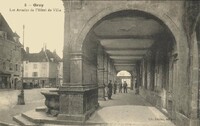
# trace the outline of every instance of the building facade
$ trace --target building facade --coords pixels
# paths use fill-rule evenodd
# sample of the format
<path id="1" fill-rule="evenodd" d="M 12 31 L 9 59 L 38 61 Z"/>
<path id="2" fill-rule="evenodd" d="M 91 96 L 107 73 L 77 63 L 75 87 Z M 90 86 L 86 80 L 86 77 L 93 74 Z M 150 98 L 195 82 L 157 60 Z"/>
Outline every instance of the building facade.
<path id="1" fill-rule="evenodd" d="M 57 87 L 58 84 L 59 86 L 59 80 L 60 76 L 57 75 L 59 75 L 60 65 L 61 60 L 59 56 L 54 52 L 52 52 L 49 50 L 45 48 L 44 48 L 38 53 L 29 53 L 29 48 L 27 48 L 26 51 L 26 53 L 23 60 L 24 73 L 23 76 L 24 82 L 26 86 L 25 86 L 26 88 L 41 87 Z"/>
<path id="2" fill-rule="evenodd" d="M 21 50 L 22 46 L 19 41 L 19 37 L 15 32 L 14 34 L 4 18 L 0 12 L 0 89 L 14 89 L 19 88 L 20 85 L 19 80 L 21 80 L 21 65 L 22 61 L 21 54 Z"/>

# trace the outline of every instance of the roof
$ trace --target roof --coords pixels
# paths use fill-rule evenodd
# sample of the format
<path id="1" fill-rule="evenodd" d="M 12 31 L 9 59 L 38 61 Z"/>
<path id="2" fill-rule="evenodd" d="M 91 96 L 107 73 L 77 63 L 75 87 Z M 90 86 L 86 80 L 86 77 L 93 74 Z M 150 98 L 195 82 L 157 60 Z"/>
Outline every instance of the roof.
<path id="1" fill-rule="evenodd" d="M 45 49 L 47 50 L 42 50 L 38 53 L 26 53 L 24 56 L 24 61 L 28 61 L 27 60 L 30 62 L 60 62 L 61 60 L 61 59 L 57 54 L 50 51 L 51 50 Z M 51 59 L 53 58 L 54 60 Z"/>
<path id="2" fill-rule="evenodd" d="M 13 37 L 20 37 L 15 31 L 13 34 Z"/>
<path id="3" fill-rule="evenodd" d="M 50 61 L 51 58 L 53 58 L 58 62 L 62 61 L 61 60 L 61 58 L 55 53 L 57 52 L 53 52 L 53 53 L 49 50 L 47 48 L 46 53 Z"/>
<path id="4" fill-rule="evenodd" d="M 13 41 L 14 41 L 13 36 L 13 31 L 12 30 L 5 19 L 1 13 L 0 14 L 0 31 L 4 31 L 7 32 L 7 39 Z"/>

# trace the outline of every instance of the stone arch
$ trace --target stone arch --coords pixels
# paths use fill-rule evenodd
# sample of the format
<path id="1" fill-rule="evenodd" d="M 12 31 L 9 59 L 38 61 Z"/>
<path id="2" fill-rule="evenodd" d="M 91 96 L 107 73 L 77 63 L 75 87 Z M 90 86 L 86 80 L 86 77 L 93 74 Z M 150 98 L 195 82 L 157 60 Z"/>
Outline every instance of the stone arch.
<path id="1" fill-rule="evenodd" d="M 117 75 L 117 79 L 118 83 L 122 83 L 123 84 L 125 80 L 127 82 L 128 86 L 132 91 L 133 89 L 133 77 L 130 71 L 124 70 L 120 70 L 122 71 L 118 71 L 116 77 Z"/>
<path id="2" fill-rule="evenodd" d="M 107 8 L 103 10 L 102 10 L 97 14 L 89 19 L 85 25 L 83 27 L 80 32 L 80 33 L 77 38 L 75 42 L 78 44 L 75 44 L 81 46 L 77 48 L 79 48 L 79 50 L 82 50 L 84 43 L 83 43 L 86 38 L 86 37 L 89 32 L 95 25 L 96 24 L 105 17 L 111 14 L 116 12 L 130 10 L 143 12 L 152 15 L 154 17 L 155 17 L 162 21 L 162 22 L 170 31 L 175 39 L 175 42 L 180 41 L 178 37 L 179 36 L 180 36 L 181 31 L 172 19 L 165 13 L 161 11 L 163 10 L 159 10 L 159 12 L 154 8 L 156 7 L 150 6 L 146 6 L 145 11 L 144 8 L 141 6 L 112 6 Z M 178 46 L 176 46 L 176 49 L 178 53 L 179 51 Z"/>
<path id="3" fill-rule="evenodd" d="M 172 35 L 174 46 L 173 44 L 175 54 L 175 58 L 173 59 L 179 59 L 179 54 L 180 52 L 181 56 L 180 60 L 183 56 L 182 51 L 183 53 L 183 47 L 182 49 L 178 49 L 182 46 L 179 46 L 179 44 L 183 45 L 183 43 L 187 43 L 186 35 L 184 35 L 184 31 L 183 30 L 181 31 L 180 29 L 171 18 L 170 16 L 165 13 L 161 10 L 158 11 L 155 7 L 151 5 L 144 8 L 143 6 L 131 5 L 133 6 L 120 5 L 122 6 L 111 6 L 100 11 L 95 15 L 90 18 L 85 24 L 80 31 L 77 38 L 75 40 L 76 49 L 82 51 L 82 53 L 85 53 L 84 49 L 87 42 L 88 36 L 91 30 L 102 21 L 105 17 L 109 17 L 109 15 L 123 11 L 136 11 L 144 13 L 149 15 L 153 17 L 157 20 L 163 24 L 163 26 L 167 28 L 171 34 Z M 181 68 L 177 67 L 174 69 L 176 69 L 174 73 L 175 76 L 178 77 L 179 69 Z M 91 45 L 92 41 L 90 44 Z M 186 59 L 181 59 L 184 60 Z"/>
<path id="4" fill-rule="evenodd" d="M 128 75 L 123 75 L 124 76 L 131 76 L 131 73 L 129 71 L 123 70 L 121 72 L 120 70 L 117 74 L 117 77 L 119 75 L 120 76 L 122 72 L 125 72 L 123 73 Z"/>

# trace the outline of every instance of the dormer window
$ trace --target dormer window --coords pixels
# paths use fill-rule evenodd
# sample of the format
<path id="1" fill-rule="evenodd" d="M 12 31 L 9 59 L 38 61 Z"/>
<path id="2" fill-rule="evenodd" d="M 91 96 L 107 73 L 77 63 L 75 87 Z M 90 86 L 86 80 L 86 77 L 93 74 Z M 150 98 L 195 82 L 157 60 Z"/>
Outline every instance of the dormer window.
<path id="1" fill-rule="evenodd" d="M 19 42 L 19 37 L 15 37 L 17 36 L 14 37 L 12 38 L 16 41 L 14 42 Z"/>
<path id="2" fill-rule="evenodd" d="M 11 62 L 9 65 L 9 70 L 12 71 L 13 69 L 13 64 Z"/>
<path id="3" fill-rule="evenodd" d="M 17 32 L 13 33 L 13 38 L 15 42 L 19 42 L 19 38 L 20 38 L 18 34 L 16 33 Z"/>
<path id="4" fill-rule="evenodd" d="M 6 39 L 7 41 L 7 32 L 4 31 L 0 31 L 0 38 Z"/>
<path id="5" fill-rule="evenodd" d="M 54 59 L 54 58 L 50 58 L 50 59 L 53 63 Z"/>
<path id="6" fill-rule="evenodd" d="M 7 63 L 3 62 L 3 69 L 6 70 L 6 64 Z"/>

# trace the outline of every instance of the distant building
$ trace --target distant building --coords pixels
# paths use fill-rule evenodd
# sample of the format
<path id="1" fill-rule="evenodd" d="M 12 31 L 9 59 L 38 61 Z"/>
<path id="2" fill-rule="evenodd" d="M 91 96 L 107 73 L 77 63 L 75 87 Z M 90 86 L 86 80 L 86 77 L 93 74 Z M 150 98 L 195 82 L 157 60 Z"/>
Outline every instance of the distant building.
<path id="1" fill-rule="evenodd" d="M 11 89 L 9 88 L 15 89 L 19 86 L 18 83 L 20 79 L 21 71 L 20 67 L 21 67 L 22 60 L 21 55 L 21 50 L 22 46 L 19 41 L 19 36 L 15 33 L 13 33 L 13 32 L 0 12 L 0 89 Z"/>
<path id="2" fill-rule="evenodd" d="M 38 53 L 29 53 L 29 49 L 27 46 L 26 51 L 26 53 L 23 60 L 24 74 L 24 83 L 26 83 L 26 86 L 29 87 L 39 87 L 37 86 L 44 87 L 57 87 L 59 84 L 59 73 L 61 58 L 55 53 L 57 52 L 52 52 L 49 50 L 45 48 L 41 48 L 43 49 Z"/>

